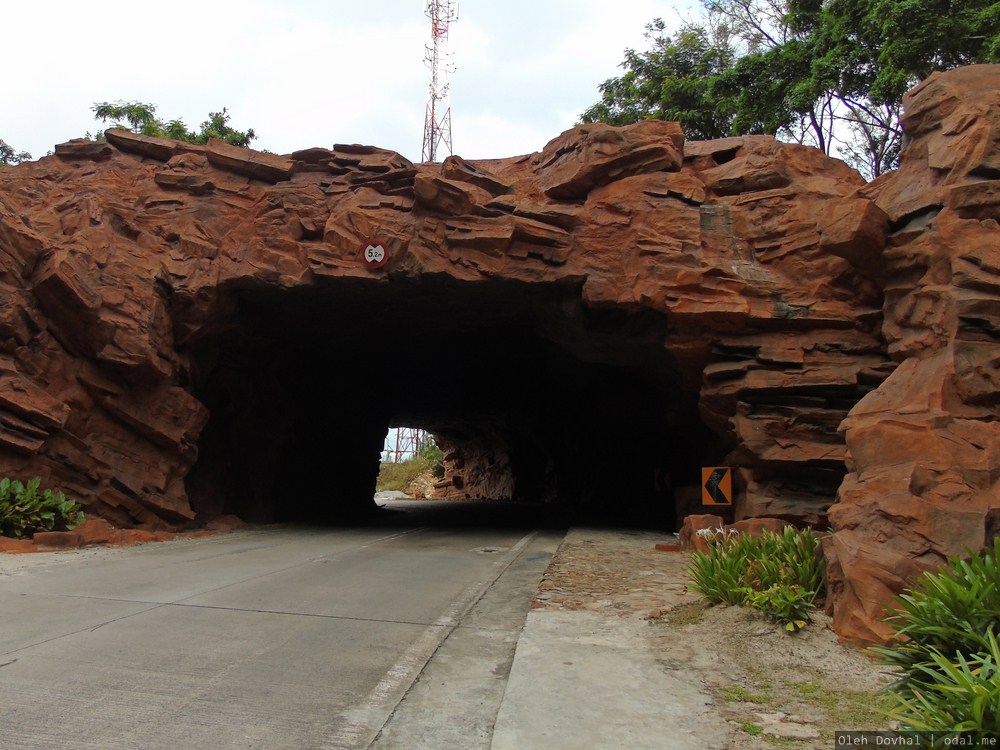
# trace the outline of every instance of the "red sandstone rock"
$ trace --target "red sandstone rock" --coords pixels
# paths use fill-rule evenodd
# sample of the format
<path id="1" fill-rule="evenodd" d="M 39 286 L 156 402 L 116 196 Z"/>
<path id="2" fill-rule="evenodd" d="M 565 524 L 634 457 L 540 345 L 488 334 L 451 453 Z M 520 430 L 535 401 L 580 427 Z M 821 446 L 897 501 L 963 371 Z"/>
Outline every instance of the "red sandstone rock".
<path id="1" fill-rule="evenodd" d="M 38 548 L 32 540 L 28 539 L 19 539 L 0 536 L 0 553 L 21 553 L 36 552 Z"/>
<path id="2" fill-rule="evenodd" d="M 666 430 L 689 429 L 696 419 L 709 435 L 678 434 L 695 473 L 700 455 L 736 468 L 736 518 L 764 516 L 834 528 L 830 568 L 836 583 L 831 605 L 840 634 L 863 641 L 886 637 L 878 616 L 900 587 L 962 545 L 981 546 L 1000 518 L 997 333 L 1000 329 L 1000 260 L 995 240 L 1000 216 L 999 68 L 978 66 L 931 77 L 907 97 L 905 125 L 910 139 L 900 170 L 864 187 L 858 174 L 815 150 L 759 136 L 687 144 L 676 124 L 584 125 L 556 137 L 540 154 L 477 162 L 414 165 L 397 153 L 360 144 L 306 149 L 285 158 L 214 143 L 201 147 L 110 131 L 106 143 L 74 142 L 56 147 L 56 155 L 0 172 L 0 473 L 41 477 L 117 525 L 162 528 L 227 511 L 212 491 L 230 445 L 251 430 L 240 501 L 248 509 L 279 501 L 262 488 L 278 465 L 314 466 L 355 449 L 347 442 L 331 447 L 331 424 L 312 424 L 308 408 L 290 416 L 288 389 L 311 377 L 317 405 L 337 400 L 336 430 L 379 443 L 380 436 L 353 409 L 357 389 L 325 387 L 324 374 L 356 364 L 321 360 L 277 382 L 260 330 L 281 331 L 283 302 L 315 306 L 304 324 L 351 326 L 338 306 L 378 317 L 368 302 L 373 291 L 426 289 L 428 299 L 454 293 L 468 302 L 507 288 L 525 320 L 545 309 L 561 311 L 542 323 L 546 338 L 585 360 L 640 369 L 687 405 L 661 417 Z M 488 440 L 451 454 L 442 490 L 452 496 L 509 494 L 515 481 L 509 446 Z M 385 242 L 391 261 L 376 270 L 359 263 L 359 252 L 373 237 Z M 316 439 L 295 442 L 302 457 L 283 453 L 304 425 Z M 574 445 L 573 427 L 557 426 L 553 443 Z M 317 492 L 306 483 L 284 492 L 283 500 Z M 599 386 L 579 393 L 584 404 L 604 395 Z M 608 319 L 620 321 L 614 335 L 599 339 Z M 585 472 L 569 492 L 589 492 Z"/>
<path id="3" fill-rule="evenodd" d="M 110 543 L 115 536 L 116 529 L 104 519 L 90 517 L 73 529 L 73 533 L 80 538 L 81 546 L 104 544 Z"/>
<path id="4" fill-rule="evenodd" d="M 710 545 L 704 535 L 698 533 L 702 531 L 711 532 L 725 531 L 726 525 L 722 517 L 709 514 L 689 515 L 685 518 L 679 533 L 679 544 L 682 551 L 698 551 L 708 554 Z"/>
<path id="5" fill-rule="evenodd" d="M 112 128 L 105 131 L 105 137 L 108 142 L 121 150 L 149 157 L 165 163 L 184 148 L 179 142 L 171 139 L 133 133 L 125 130 Z"/>
<path id="6" fill-rule="evenodd" d="M 511 499 L 514 492 L 514 479 L 510 466 L 510 457 L 502 448 L 502 444 L 487 437 L 471 443 L 454 441 L 439 435 L 436 439 L 444 455 L 445 476 L 434 484 L 433 498 L 437 499 L 464 500 L 477 498 L 496 499 Z"/>
<path id="7" fill-rule="evenodd" d="M 595 187 L 641 173 L 678 170 L 681 166 L 684 135 L 677 123 L 648 120 L 626 127 L 618 127 L 597 123 L 582 125 L 561 135 L 546 145 L 537 160 L 541 176 L 539 186 L 551 199 L 583 198 Z"/>
<path id="8" fill-rule="evenodd" d="M 46 548 L 71 549 L 81 547 L 83 543 L 82 537 L 73 531 L 44 531 L 42 532 L 37 532 L 33 535 L 32 540 L 38 547 Z"/>
<path id="9" fill-rule="evenodd" d="M 1000 147 L 1000 66 L 975 66 L 932 76 L 906 96 L 903 124 L 910 139 L 899 170 L 860 192 L 873 197 L 892 222 L 880 273 L 886 278 L 883 332 L 889 353 L 901 364 L 889 378 L 854 407 L 842 426 L 850 454 L 850 469 L 829 512 L 836 533 L 826 544 L 834 588 L 831 607 L 837 632 L 844 638 L 863 642 L 882 641 L 892 632 L 880 619 L 897 595 L 921 573 L 939 566 L 946 557 L 984 548 L 990 542 L 1000 501 L 1000 427 L 997 422 L 1000 387 L 996 333 L 1000 328 L 1000 258 L 995 240 L 999 216 L 995 185 Z"/>
<path id="10" fill-rule="evenodd" d="M 790 524 L 782 519 L 765 517 L 748 518 L 728 525 L 721 516 L 705 514 L 703 515 L 688 515 L 684 520 L 679 536 L 679 546 L 681 550 L 708 553 L 710 546 L 708 537 L 701 532 L 705 532 L 710 536 L 724 536 L 732 534 L 743 534 L 753 536 L 760 536 L 767 532 L 779 534 Z"/>
<path id="11" fill-rule="evenodd" d="M 742 520 L 734 523 L 728 526 L 727 530 L 734 530 L 740 533 L 755 537 L 764 535 L 765 531 L 775 534 L 779 534 L 787 527 L 791 525 L 786 521 L 776 518 L 756 517 Z"/>
<path id="12" fill-rule="evenodd" d="M 294 164 L 292 160 L 243 148 L 236 147 L 216 139 L 210 139 L 204 151 L 209 163 L 226 170 L 269 182 L 277 182 L 289 179 L 294 171 Z"/>

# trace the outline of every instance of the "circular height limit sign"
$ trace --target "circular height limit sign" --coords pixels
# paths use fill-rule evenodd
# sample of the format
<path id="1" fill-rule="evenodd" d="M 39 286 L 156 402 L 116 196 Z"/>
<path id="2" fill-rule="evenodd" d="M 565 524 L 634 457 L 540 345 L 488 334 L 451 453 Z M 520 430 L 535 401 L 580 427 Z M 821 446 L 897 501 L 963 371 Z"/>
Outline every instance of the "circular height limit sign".
<path id="1" fill-rule="evenodd" d="M 386 245 L 383 241 L 374 239 L 368 241 L 362 246 L 361 253 L 361 258 L 365 266 L 370 269 L 378 269 L 385 265 L 389 259 L 389 254 Z"/>

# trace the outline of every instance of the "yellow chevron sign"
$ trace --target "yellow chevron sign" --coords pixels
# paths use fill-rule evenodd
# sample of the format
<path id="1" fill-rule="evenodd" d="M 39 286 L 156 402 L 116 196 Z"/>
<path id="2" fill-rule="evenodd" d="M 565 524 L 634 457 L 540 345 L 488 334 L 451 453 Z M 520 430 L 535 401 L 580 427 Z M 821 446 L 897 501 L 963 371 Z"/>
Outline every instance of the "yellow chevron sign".
<path id="1" fill-rule="evenodd" d="M 732 471 L 730 467 L 702 467 L 702 505 L 732 505 Z"/>

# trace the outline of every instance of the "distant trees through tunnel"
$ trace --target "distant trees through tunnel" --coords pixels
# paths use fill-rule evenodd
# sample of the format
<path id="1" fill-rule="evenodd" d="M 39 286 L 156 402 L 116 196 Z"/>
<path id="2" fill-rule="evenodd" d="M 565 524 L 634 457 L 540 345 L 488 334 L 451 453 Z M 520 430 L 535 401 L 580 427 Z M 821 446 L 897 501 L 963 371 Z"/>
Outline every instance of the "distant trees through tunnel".
<path id="1" fill-rule="evenodd" d="M 698 418 L 697 393 L 679 387 L 677 367 L 662 345 L 667 326 L 662 316 L 585 309 L 576 287 L 494 283 L 465 284 L 424 279 L 419 283 L 388 286 L 361 280 L 341 280 L 322 288 L 276 291 L 250 288 L 233 291 L 234 307 L 223 327 L 191 344 L 193 389 L 213 415 L 199 442 L 199 457 L 186 482 L 193 509 L 205 517 L 228 512 L 253 521 L 333 522 L 370 511 L 384 438 L 389 424 L 414 424 L 435 435 L 446 455 L 443 496 L 549 503 L 571 515 L 619 517 L 672 529 L 677 520 L 674 488 L 697 483 L 698 468 L 705 460 L 721 458 L 719 444 Z"/>

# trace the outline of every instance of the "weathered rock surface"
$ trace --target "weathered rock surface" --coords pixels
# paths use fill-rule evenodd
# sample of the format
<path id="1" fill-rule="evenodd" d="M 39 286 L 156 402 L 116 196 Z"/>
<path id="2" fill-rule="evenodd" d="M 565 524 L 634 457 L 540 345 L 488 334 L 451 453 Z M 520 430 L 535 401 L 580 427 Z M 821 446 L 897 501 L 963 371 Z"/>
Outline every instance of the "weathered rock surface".
<path id="1" fill-rule="evenodd" d="M 1000 530 L 1000 247 L 997 242 L 1000 206 L 1000 66 L 975 66 L 932 76 L 907 95 L 903 124 L 910 140 L 900 170 L 859 190 L 888 216 L 890 232 L 878 266 L 885 296 L 883 330 L 888 353 L 900 364 L 890 377 L 854 407 L 844 425 L 850 471 L 829 514 L 837 533 L 825 544 L 835 589 L 832 610 L 840 635 L 859 640 L 880 640 L 891 633 L 879 617 L 882 607 L 920 573 L 940 565 L 947 556 L 983 549 Z"/>
<path id="2" fill-rule="evenodd" d="M 866 186 L 854 171 L 814 150 L 758 136 L 688 143 L 675 123 L 580 126 L 557 137 L 538 154 L 495 160 L 413 164 L 395 152 L 349 143 L 277 156 L 211 143 L 202 147 L 111 130 L 103 143 L 70 142 L 38 162 L 0 169 L 0 470 L 57 485 L 95 514 L 121 525 L 171 529 L 232 512 L 253 519 L 330 516 L 369 505 L 382 435 L 391 420 L 423 424 L 451 444 L 443 494 L 639 506 L 672 525 L 689 512 L 700 465 L 736 466 L 734 520 L 763 517 L 835 528 L 826 546 L 834 576 L 833 612 L 840 634 L 865 641 L 885 637 L 879 613 L 909 579 L 967 545 L 976 550 L 1000 527 L 1000 375 L 1000 260 L 995 240 L 1000 211 L 1000 69 L 986 65 L 933 76 L 908 96 L 905 125 L 910 139 L 900 170 Z M 366 268 L 360 252 L 375 239 L 389 251 L 387 264 Z M 395 370 L 383 347 L 417 361 L 433 350 L 431 362 Z M 325 490 L 330 473 L 343 477 L 334 496 Z"/>

